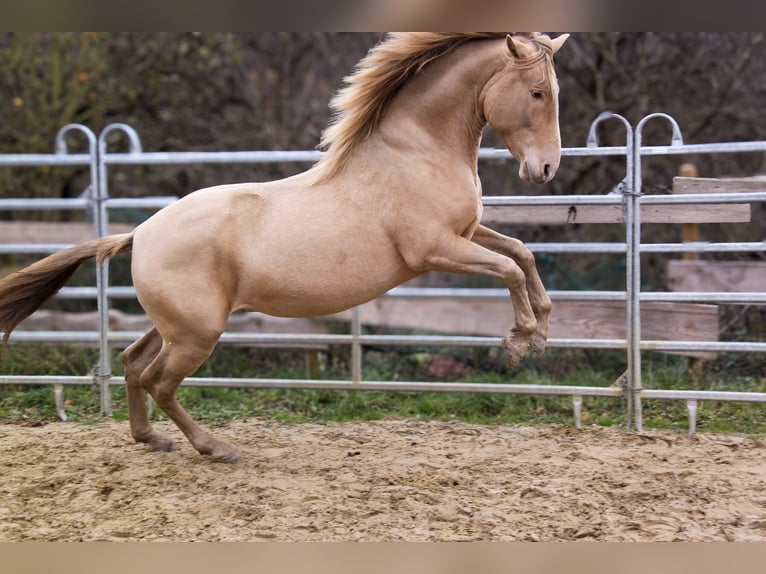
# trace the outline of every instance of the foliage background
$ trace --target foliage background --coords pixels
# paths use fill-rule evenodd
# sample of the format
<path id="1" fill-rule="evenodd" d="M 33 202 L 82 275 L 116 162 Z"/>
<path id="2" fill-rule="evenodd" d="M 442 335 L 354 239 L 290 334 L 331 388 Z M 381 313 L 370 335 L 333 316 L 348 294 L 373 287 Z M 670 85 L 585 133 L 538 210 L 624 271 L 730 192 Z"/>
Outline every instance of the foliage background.
<path id="1" fill-rule="evenodd" d="M 357 61 L 382 37 L 376 33 L 90 33 L 2 33 L 0 41 L 0 153 L 49 152 L 58 128 L 69 122 L 83 123 L 98 131 L 110 122 L 125 122 L 137 129 L 148 151 L 194 150 L 313 149 L 328 118 L 328 100 Z M 766 120 L 761 108 L 766 94 L 766 44 L 762 33 L 575 33 L 556 57 L 561 93 L 561 127 L 564 146 L 582 146 L 590 124 L 597 114 L 606 109 L 622 114 L 634 123 L 649 112 L 664 111 L 677 118 L 688 142 L 752 140 L 762 138 Z M 524 193 L 599 192 L 616 182 L 600 160 L 565 168 L 551 186 L 527 188 L 515 178 L 514 169 L 486 170 L 492 182 L 489 193 L 507 192 L 509 187 Z M 183 166 L 132 180 L 135 193 L 164 192 L 181 195 L 222 180 L 219 173 Z M 53 181 L 33 180 L 22 186 L 12 181 L 2 180 L 1 195 L 65 196 L 76 192 L 69 177 Z M 765 170 L 762 153 L 735 158 L 713 158 L 699 166 L 703 177 Z M 289 175 L 297 166 L 255 167 L 228 167 L 224 171 L 234 181 L 244 177 L 264 179 Z M 675 174 L 674 165 L 652 167 L 659 185 Z M 602 136 L 605 143 L 622 143 L 624 136 L 619 129 Z M 668 141 L 663 127 L 657 134 L 648 133 L 647 143 Z M 489 133 L 485 144 L 500 145 L 499 140 Z"/>

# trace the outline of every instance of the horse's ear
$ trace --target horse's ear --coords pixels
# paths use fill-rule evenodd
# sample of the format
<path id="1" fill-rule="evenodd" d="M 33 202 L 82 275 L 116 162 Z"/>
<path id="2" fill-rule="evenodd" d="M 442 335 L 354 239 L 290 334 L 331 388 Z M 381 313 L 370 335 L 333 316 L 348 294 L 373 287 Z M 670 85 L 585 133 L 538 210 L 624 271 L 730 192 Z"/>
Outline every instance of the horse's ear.
<path id="1" fill-rule="evenodd" d="M 520 53 L 518 48 L 511 35 L 509 33 L 506 37 L 506 41 L 508 49 L 512 56 L 516 59 L 521 59 L 522 57 L 521 53 Z"/>
<path id="2" fill-rule="evenodd" d="M 554 54 L 561 48 L 568 38 L 569 38 L 570 34 L 566 33 L 559 36 L 551 40 L 552 48 Z"/>

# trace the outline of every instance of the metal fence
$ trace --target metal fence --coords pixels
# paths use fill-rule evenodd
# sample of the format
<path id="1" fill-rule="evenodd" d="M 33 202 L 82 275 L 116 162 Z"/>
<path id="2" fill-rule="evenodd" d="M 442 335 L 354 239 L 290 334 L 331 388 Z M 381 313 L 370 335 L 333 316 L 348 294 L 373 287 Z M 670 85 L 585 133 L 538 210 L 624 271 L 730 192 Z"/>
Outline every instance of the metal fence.
<path id="1" fill-rule="evenodd" d="M 640 308 L 643 301 L 700 302 L 746 305 L 766 305 L 766 293 L 719 293 L 641 292 L 641 253 L 766 251 L 766 242 L 641 244 L 641 205 L 683 203 L 766 202 L 766 192 L 651 196 L 642 194 L 642 158 L 661 155 L 766 152 L 766 141 L 685 145 L 676 121 L 666 114 L 650 114 L 633 127 L 624 117 L 604 111 L 593 123 L 585 147 L 562 149 L 562 156 L 579 157 L 619 156 L 625 159 L 625 177 L 617 194 L 549 196 L 484 196 L 485 206 L 558 205 L 621 205 L 625 219 L 626 242 L 528 243 L 534 253 L 614 253 L 626 255 L 626 291 L 550 291 L 552 301 L 577 300 L 626 301 L 626 339 L 549 339 L 548 347 L 571 348 L 626 349 L 628 366 L 622 386 L 594 387 L 551 385 L 364 380 L 362 374 L 363 346 L 390 345 L 497 347 L 501 341 L 497 337 L 363 334 L 358 308 L 353 310 L 350 334 L 313 334 L 223 333 L 221 344 L 277 344 L 285 346 L 315 344 L 343 344 L 351 346 L 351 372 L 349 380 L 238 378 L 187 378 L 183 385 L 215 387 L 475 392 L 572 396 L 575 424 L 579 428 L 583 396 L 621 397 L 626 403 L 626 426 L 642 430 L 642 399 L 663 399 L 687 401 L 690 434 L 695 431 L 697 400 L 766 402 L 766 393 L 648 389 L 642 386 L 641 352 L 646 350 L 766 352 L 766 342 L 702 342 L 641 340 Z M 70 199 L 0 199 L 0 211 L 25 210 L 82 210 L 91 212 L 95 236 L 106 236 L 110 210 L 133 208 L 159 209 L 175 201 L 173 197 L 113 198 L 109 196 L 109 167 L 120 165 L 274 163 L 315 161 L 322 155 L 319 151 L 144 152 L 137 132 L 126 124 L 110 124 L 97 136 L 86 126 L 71 123 L 58 131 L 53 154 L 0 154 L 0 166 L 84 166 L 90 169 L 90 186 L 81 198 Z M 63 419 L 63 385 L 96 383 L 100 387 L 102 412 L 111 415 L 110 386 L 125 384 L 122 378 L 112 376 L 110 343 L 131 342 L 143 334 L 138 332 L 117 332 L 109 330 L 108 311 L 111 299 L 136 297 L 132 287 L 108 285 L 108 262 L 98 267 L 95 287 L 64 287 L 58 296 L 68 298 L 96 298 L 99 311 L 99 331 L 16 331 L 11 337 L 11 342 L 67 342 L 98 343 L 100 359 L 89 376 L 0 376 L 0 384 L 54 385 L 58 412 Z M 506 289 L 449 289 L 397 287 L 384 297 L 479 297 L 508 299 Z M 651 120 L 668 121 L 673 130 L 670 146 L 642 146 L 643 127 Z M 596 128 L 604 121 L 619 121 L 625 126 L 626 145 L 599 147 Z M 49 254 L 69 246 L 61 244 L 0 244 L 0 254 Z M 130 144 L 127 153 L 108 153 L 106 137 L 113 132 L 121 132 Z M 87 140 L 88 153 L 69 153 L 65 138 L 76 132 Z M 479 159 L 512 158 L 507 150 L 481 148 Z"/>

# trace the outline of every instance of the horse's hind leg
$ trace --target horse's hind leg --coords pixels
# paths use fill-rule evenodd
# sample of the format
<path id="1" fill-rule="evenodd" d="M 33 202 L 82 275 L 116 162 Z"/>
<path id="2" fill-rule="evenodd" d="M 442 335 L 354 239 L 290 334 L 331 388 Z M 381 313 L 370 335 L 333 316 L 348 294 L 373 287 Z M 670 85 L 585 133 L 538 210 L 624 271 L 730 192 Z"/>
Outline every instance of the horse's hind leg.
<path id="1" fill-rule="evenodd" d="M 140 376 L 140 385 L 153 397 L 157 404 L 177 425 L 200 454 L 210 455 L 215 460 L 221 462 L 236 462 L 239 457 L 239 450 L 229 443 L 216 439 L 203 430 L 180 405 L 175 396 L 175 391 L 184 378 L 194 373 L 197 369 L 208 357 L 214 348 L 220 333 L 204 335 L 187 331 L 184 339 L 170 343 L 165 340 L 157 355 Z"/>
<path id="2" fill-rule="evenodd" d="M 122 359 L 125 369 L 126 387 L 131 434 L 136 441 L 148 444 L 153 450 L 170 451 L 175 448 L 173 440 L 164 433 L 153 428 L 148 418 L 145 401 L 146 395 L 140 384 L 140 377 L 146 368 L 156 357 L 162 346 L 162 339 L 155 327 L 153 328 L 123 351 Z"/>

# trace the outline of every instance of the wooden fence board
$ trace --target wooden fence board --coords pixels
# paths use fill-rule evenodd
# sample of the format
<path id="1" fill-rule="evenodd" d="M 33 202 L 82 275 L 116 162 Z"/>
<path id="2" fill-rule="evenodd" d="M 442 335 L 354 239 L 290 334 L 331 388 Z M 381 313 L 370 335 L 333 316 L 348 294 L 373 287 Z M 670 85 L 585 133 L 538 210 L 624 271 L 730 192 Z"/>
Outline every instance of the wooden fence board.
<path id="1" fill-rule="evenodd" d="M 537 224 L 557 225 L 562 224 L 625 223 L 621 205 L 561 205 L 559 206 L 485 206 L 482 220 L 486 223 Z M 738 204 L 721 203 L 723 204 L 693 204 L 647 205 L 641 207 L 642 223 L 730 223 L 749 222 L 751 217 L 751 205 L 746 203 Z M 766 191 L 766 175 L 758 177 L 718 179 L 709 178 L 677 177 L 673 178 L 673 193 L 680 194 L 751 192 Z"/>
<path id="2" fill-rule="evenodd" d="M 227 324 L 227 330 L 231 332 L 262 333 L 313 334 L 323 334 L 328 332 L 325 322 L 319 319 L 301 318 L 281 318 L 254 312 L 241 312 L 232 314 Z M 97 312 L 68 313 L 46 310 L 39 310 L 20 324 L 17 330 L 97 331 L 99 327 L 99 317 Z M 112 309 L 109 312 L 109 327 L 111 331 L 147 331 L 152 325 L 149 317 L 143 314 L 131 314 Z M 276 343 L 265 343 L 251 346 L 283 348 L 287 347 L 318 350 L 327 349 L 325 344 L 316 344 L 287 345 Z M 114 345 L 119 348 L 126 347 L 128 342 Z"/>
<path id="3" fill-rule="evenodd" d="M 513 322 L 513 310 L 510 300 L 436 298 L 430 299 L 382 298 L 361 306 L 361 317 L 364 324 L 379 327 L 410 329 L 435 333 L 501 337 L 507 334 Z M 644 303 L 642 307 L 642 338 L 651 340 L 715 341 L 718 337 L 718 308 L 714 305 L 675 303 Z M 626 337 L 625 302 L 590 302 L 563 301 L 555 303 L 551 316 L 550 338 L 591 338 L 606 339 Z M 347 311 L 326 318 L 310 319 L 282 319 L 258 313 L 235 314 L 229 321 L 228 330 L 241 332 L 312 333 L 326 333 L 325 320 L 351 321 L 351 312 Z M 34 314 L 19 326 L 19 330 L 98 330 L 98 313 L 60 313 L 43 310 Z M 110 329 L 114 331 L 143 331 L 151 327 L 147 316 L 129 314 L 110 310 Z M 688 356 L 710 356 L 705 353 L 681 353 Z M 301 345 L 300 348 L 323 348 L 319 346 Z M 265 345 L 291 347 L 295 345 Z"/>
<path id="4" fill-rule="evenodd" d="M 564 224 L 625 223 L 621 205 L 581 205 L 579 206 L 485 206 L 482 221 L 486 223 L 539 224 L 555 225 Z M 641 208 L 642 223 L 727 223 L 749 222 L 751 217 L 750 204 L 673 204 L 671 205 L 646 205 Z"/>
<path id="5" fill-rule="evenodd" d="M 0 244 L 78 244 L 95 238 L 94 224 L 86 222 L 45 222 L 12 221 L 8 222 L 0 222 Z M 120 223 L 109 223 L 109 233 L 113 234 L 129 232 L 134 229 L 135 225 Z"/>
<path id="6" fill-rule="evenodd" d="M 757 192 L 766 191 L 766 176 L 759 176 L 743 178 L 712 178 L 680 177 L 673 177 L 673 194 L 680 194 L 723 193 L 736 193 Z"/>
<path id="7" fill-rule="evenodd" d="M 717 261 L 695 260 L 669 260 L 667 270 L 667 280 L 669 289 L 673 291 L 692 292 L 766 292 L 766 262 L 756 261 Z"/>
<path id="8" fill-rule="evenodd" d="M 430 299 L 382 298 L 361 306 L 361 319 L 364 324 L 385 327 L 414 329 L 439 333 L 505 337 L 513 323 L 513 309 L 510 300 L 465 299 Z M 642 339 L 648 340 L 717 341 L 719 334 L 719 318 L 717 305 L 654 302 L 641 304 Z M 626 338 L 626 307 L 624 302 L 584 301 L 560 301 L 555 303 L 551 314 L 549 337 L 556 338 L 613 339 Z M 711 358 L 715 354 L 702 352 L 682 352 L 684 356 Z M 344 312 L 334 317 L 350 320 L 350 312 Z"/>

